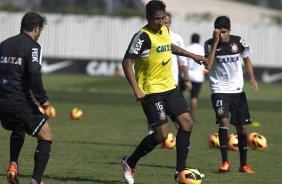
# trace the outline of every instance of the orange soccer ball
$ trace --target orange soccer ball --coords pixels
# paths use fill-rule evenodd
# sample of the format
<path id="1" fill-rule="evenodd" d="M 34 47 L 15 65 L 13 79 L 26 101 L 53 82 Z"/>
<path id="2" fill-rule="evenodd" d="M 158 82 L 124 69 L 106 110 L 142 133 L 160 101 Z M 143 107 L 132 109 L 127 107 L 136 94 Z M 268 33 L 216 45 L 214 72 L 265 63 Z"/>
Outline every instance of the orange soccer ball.
<path id="1" fill-rule="evenodd" d="M 172 134 L 174 133 L 168 133 L 168 135 L 165 141 L 163 142 L 162 147 L 163 148 L 171 149 L 175 148 L 176 144 L 176 137 Z"/>
<path id="2" fill-rule="evenodd" d="M 202 182 L 202 178 L 203 174 L 202 174 L 196 169 L 192 169 L 186 168 L 181 172 L 179 173 L 178 178 L 179 183 L 184 184 L 201 184 Z"/>
<path id="3" fill-rule="evenodd" d="M 236 134 L 230 134 L 229 137 L 228 144 L 228 148 L 233 151 L 238 151 L 239 150 L 238 145 L 238 135 Z"/>
<path id="4" fill-rule="evenodd" d="M 252 146 L 252 145 L 254 138 L 258 136 L 260 134 L 256 132 L 253 132 L 249 134 L 248 139 L 248 144 L 251 148 Z"/>
<path id="5" fill-rule="evenodd" d="M 215 134 L 211 134 L 209 137 L 208 142 L 210 148 L 219 148 L 220 146 L 219 140 L 218 133 L 213 133 Z"/>
<path id="6" fill-rule="evenodd" d="M 266 149 L 267 147 L 267 141 L 266 137 L 260 134 L 254 134 L 251 140 L 249 140 L 249 144 L 252 149 L 257 150 L 261 150 L 261 151 Z"/>
<path id="7" fill-rule="evenodd" d="M 83 111 L 81 109 L 77 108 L 73 108 L 70 113 L 70 115 L 71 119 L 76 120 L 80 119 L 83 115 Z"/>

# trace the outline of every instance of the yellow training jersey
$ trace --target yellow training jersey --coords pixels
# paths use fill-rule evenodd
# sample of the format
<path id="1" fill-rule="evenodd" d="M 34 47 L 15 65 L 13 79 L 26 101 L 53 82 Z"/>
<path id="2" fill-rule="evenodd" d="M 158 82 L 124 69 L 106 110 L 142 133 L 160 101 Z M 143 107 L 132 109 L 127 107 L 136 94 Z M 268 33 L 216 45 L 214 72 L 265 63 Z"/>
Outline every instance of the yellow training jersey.
<path id="1" fill-rule="evenodd" d="M 176 88 L 173 79 L 171 71 L 172 60 L 171 43 L 168 30 L 164 25 L 159 33 L 155 33 L 146 27 L 144 27 L 132 38 L 131 45 L 126 53 L 136 54 L 135 61 L 135 73 L 139 88 L 146 94 L 158 93 L 163 92 Z"/>

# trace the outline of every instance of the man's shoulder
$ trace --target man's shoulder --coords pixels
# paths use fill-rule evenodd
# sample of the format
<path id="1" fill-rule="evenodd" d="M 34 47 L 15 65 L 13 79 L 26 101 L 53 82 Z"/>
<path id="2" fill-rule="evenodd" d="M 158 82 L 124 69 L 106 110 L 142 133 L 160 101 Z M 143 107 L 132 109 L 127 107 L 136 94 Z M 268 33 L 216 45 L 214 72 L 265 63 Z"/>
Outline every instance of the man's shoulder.
<path id="1" fill-rule="evenodd" d="M 17 35 L 15 35 L 8 38 L 1 42 L 2 44 L 11 43 L 9 42 L 14 42 L 19 39 L 19 34 Z"/>
<path id="2" fill-rule="evenodd" d="M 211 38 L 207 40 L 206 39 L 205 44 L 212 45 L 213 43 L 213 38 Z"/>
<path id="3" fill-rule="evenodd" d="M 240 42 L 241 38 L 240 36 L 236 35 L 230 35 L 230 41 L 235 42 Z"/>
<path id="4" fill-rule="evenodd" d="M 19 35 L 19 39 L 23 40 L 26 42 L 22 45 L 26 47 L 27 47 L 31 46 L 29 47 L 35 48 L 33 47 L 41 48 L 41 45 L 36 41 L 31 38 L 32 37 L 25 33 L 20 33 Z"/>
<path id="5" fill-rule="evenodd" d="M 144 40 L 149 39 L 149 36 L 145 29 L 141 28 L 143 29 L 141 29 L 137 32 L 135 33 L 133 37 L 136 38 L 138 38 Z"/>
<path id="6" fill-rule="evenodd" d="M 169 33 L 171 34 L 169 35 L 172 42 L 174 44 L 182 48 L 184 47 L 184 41 L 182 37 L 180 35 L 170 31 Z"/>
<path id="7" fill-rule="evenodd" d="M 170 37 L 175 39 L 180 40 L 180 39 L 183 40 L 182 36 L 174 32 L 172 32 L 171 30 L 169 31 Z"/>

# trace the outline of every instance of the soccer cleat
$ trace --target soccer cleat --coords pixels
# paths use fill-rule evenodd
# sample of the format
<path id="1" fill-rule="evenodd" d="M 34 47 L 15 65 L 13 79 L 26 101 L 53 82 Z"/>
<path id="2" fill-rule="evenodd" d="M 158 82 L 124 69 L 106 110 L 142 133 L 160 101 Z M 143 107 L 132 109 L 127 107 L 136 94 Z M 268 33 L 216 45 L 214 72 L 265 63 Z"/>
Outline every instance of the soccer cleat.
<path id="1" fill-rule="evenodd" d="M 30 181 L 30 184 L 37 184 L 37 181 L 33 179 Z M 42 182 L 41 180 L 40 184 L 44 184 L 43 180 Z"/>
<path id="2" fill-rule="evenodd" d="M 256 172 L 251 169 L 250 166 L 246 165 L 242 167 L 239 169 L 239 173 L 240 172 L 251 174 L 255 174 Z"/>
<path id="3" fill-rule="evenodd" d="M 123 178 L 126 180 L 127 184 L 134 184 L 134 174 L 135 168 L 130 168 L 132 167 L 128 166 L 127 161 L 128 157 L 124 157 L 122 160 L 123 172 Z"/>
<path id="4" fill-rule="evenodd" d="M 18 170 L 16 164 L 12 162 L 11 164 L 10 162 L 10 164 L 7 171 L 7 180 L 9 184 L 19 184 L 18 177 Z"/>
<path id="5" fill-rule="evenodd" d="M 221 165 L 219 169 L 219 172 L 229 172 L 230 168 L 230 162 L 228 161 L 224 161 Z"/>

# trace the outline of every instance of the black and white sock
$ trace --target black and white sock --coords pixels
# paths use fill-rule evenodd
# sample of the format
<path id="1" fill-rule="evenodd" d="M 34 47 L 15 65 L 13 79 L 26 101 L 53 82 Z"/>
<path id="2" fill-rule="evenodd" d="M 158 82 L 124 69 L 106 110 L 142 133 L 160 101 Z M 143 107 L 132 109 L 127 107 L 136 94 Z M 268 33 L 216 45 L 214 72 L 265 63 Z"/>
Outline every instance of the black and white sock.
<path id="1" fill-rule="evenodd" d="M 222 158 L 222 162 L 227 161 L 228 159 L 227 153 L 228 149 L 228 145 L 227 147 L 228 141 L 228 127 L 219 127 L 218 136 L 219 134 L 220 149 Z"/>
<path id="2" fill-rule="evenodd" d="M 12 132 L 11 136 L 10 137 L 10 163 L 14 162 L 15 163 L 18 165 L 18 160 L 20 153 L 22 147 L 24 142 L 25 136 L 25 132 Z"/>
<path id="3" fill-rule="evenodd" d="M 247 160 L 247 156 L 248 142 L 247 134 L 246 133 L 244 134 L 238 134 L 238 143 L 240 158 L 240 167 L 242 167 L 246 165 Z"/>
<path id="4" fill-rule="evenodd" d="M 135 167 L 140 158 L 144 156 L 150 152 L 159 144 L 156 139 L 155 136 L 155 134 L 154 133 L 146 136 L 137 147 L 134 152 L 133 152 L 131 156 L 129 156 L 127 160 L 127 164 L 131 167 Z"/>
<path id="5" fill-rule="evenodd" d="M 176 151 L 177 149 L 176 158 L 176 171 L 179 172 L 180 172 L 186 168 L 186 162 L 188 154 L 190 147 L 190 138 L 191 132 L 187 132 L 179 129 L 178 130 L 176 138 Z"/>
<path id="6" fill-rule="evenodd" d="M 38 182 L 36 183 L 40 183 L 45 169 L 47 165 L 49 158 L 51 150 L 51 147 L 52 141 L 44 140 L 39 140 L 38 143 L 34 156 L 35 166 L 34 164 L 34 169 L 33 173 L 32 178 Z"/>

